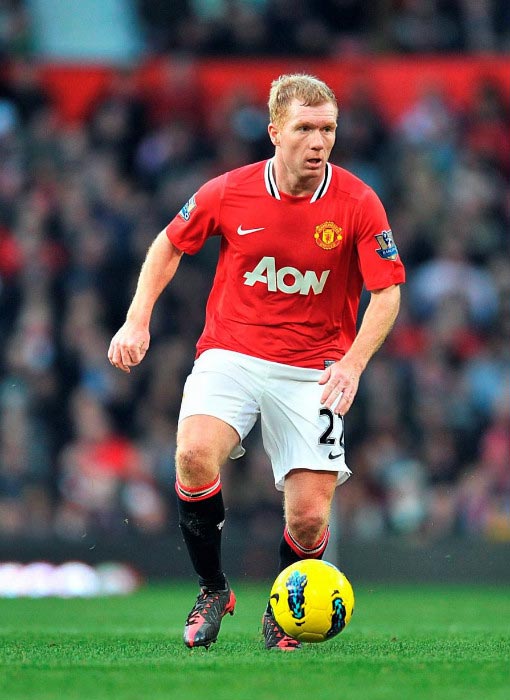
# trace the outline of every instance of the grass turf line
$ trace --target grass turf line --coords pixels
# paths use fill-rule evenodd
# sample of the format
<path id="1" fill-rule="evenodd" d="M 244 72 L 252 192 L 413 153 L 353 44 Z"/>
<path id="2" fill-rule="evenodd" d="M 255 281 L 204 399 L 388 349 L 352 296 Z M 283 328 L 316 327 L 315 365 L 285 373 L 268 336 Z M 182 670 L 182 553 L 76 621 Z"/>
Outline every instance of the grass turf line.
<path id="1" fill-rule="evenodd" d="M 150 587 L 128 597 L 82 600 L 0 600 L 0 699 L 13 700 L 53 700 L 60 697 L 70 700 L 178 700 L 280 700 L 284 698 L 322 700 L 345 698 L 349 700 L 472 700 L 507 700 L 510 684 L 510 589 L 502 587 L 379 586 L 355 587 L 356 609 L 350 625 L 338 637 L 326 643 L 305 645 L 301 652 L 286 654 L 264 650 L 259 626 L 269 586 L 234 584 L 238 599 L 235 616 L 226 618 L 218 641 L 209 652 L 202 649 L 187 650 L 182 643 L 182 625 L 197 592 L 188 584 Z"/>

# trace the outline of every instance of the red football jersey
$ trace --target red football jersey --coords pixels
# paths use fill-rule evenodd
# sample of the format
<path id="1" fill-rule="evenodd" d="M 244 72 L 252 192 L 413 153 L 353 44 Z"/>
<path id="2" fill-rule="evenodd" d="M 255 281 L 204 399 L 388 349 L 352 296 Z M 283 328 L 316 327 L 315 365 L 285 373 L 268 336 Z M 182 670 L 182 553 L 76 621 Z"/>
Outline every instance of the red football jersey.
<path id="1" fill-rule="evenodd" d="M 325 361 L 339 359 L 351 345 L 356 333 L 356 318 L 363 284 L 371 291 L 404 282 L 405 274 L 382 204 L 372 189 L 346 170 L 328 163 L 323 181 L 311 197 L 293 197 L 277 190 L 271 159 L 228 172 L 204 184 L 166 228 L 167 235 L 175 247 L 188 254 L 195 254 L 210 236 L 221 235 L 220 253 L 213 285 L 207 304 L 205 328 L 197 344 L 197 356 L 206 349 L 217 348 L 232 350 L 272 361 L 303 367 L 323 369 Z"/>

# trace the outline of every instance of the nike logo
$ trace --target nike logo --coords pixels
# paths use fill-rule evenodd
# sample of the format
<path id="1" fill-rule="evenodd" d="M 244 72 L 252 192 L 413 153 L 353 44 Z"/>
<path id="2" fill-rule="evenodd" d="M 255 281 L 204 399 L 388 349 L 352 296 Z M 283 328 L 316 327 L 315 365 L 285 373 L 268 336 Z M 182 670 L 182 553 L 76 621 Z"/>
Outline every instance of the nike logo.
<path id="1" fill-rule="evenodd" d="M 259 231 L 264 230 L 265 227 L 256 228 L 250 229 L 243 229 L 241 225 L 240 225 L 237 230 L 238 235 L 242 236 L 245 235 L 255 232 Z"/>
<path id="2" fill-rule="evenodd" d="M 343 454 L 343 452 L 337 454 L 333 454 L 333 452 L 330 452 L 328 456 L 329 459 L 332 460 L 336 459 L 342 456 Z"/>

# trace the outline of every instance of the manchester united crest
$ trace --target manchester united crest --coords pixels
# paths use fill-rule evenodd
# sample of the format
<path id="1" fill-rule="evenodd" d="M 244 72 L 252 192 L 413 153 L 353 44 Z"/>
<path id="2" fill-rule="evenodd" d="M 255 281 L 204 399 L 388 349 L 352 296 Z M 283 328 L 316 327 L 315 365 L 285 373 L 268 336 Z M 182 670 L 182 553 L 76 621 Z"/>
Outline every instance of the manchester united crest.
<path id="1" fill-rule="evenodd" d="M 338 246 L 342 239 L 342 231 L 343 229 L 331 221 L 328 221 L 316 226 L 314 237 L 318 246 L 326 250 L 332 249 Z"/>

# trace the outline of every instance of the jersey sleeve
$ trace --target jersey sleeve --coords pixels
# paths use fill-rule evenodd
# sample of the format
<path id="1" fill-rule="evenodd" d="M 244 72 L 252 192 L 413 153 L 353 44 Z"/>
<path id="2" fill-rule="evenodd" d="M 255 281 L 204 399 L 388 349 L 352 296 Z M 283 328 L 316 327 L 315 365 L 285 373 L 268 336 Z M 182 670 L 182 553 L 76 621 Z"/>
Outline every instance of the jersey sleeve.
<path id="1" fill-rule="evenodd" d="M 219 234 L 219 215 L 222 197 L 225 185 L 226 175 L 222 175 L 207 182 L 191 197 L 165 229 L 167 237 L 175 247 L 183 252 L 191 255 L 197 253 L 202 247 L 207 239 L 211 236 Z"/>
<path id="2" fill-rule="evenodd" d="M 368 291 L 386 288 L 393 285 L 405 282 L 405 270 L 397 249 L 384 207 L 375 192 L 368 187 L 358 206 L 357 247 L 360 268 L 364 283 Z"/>

